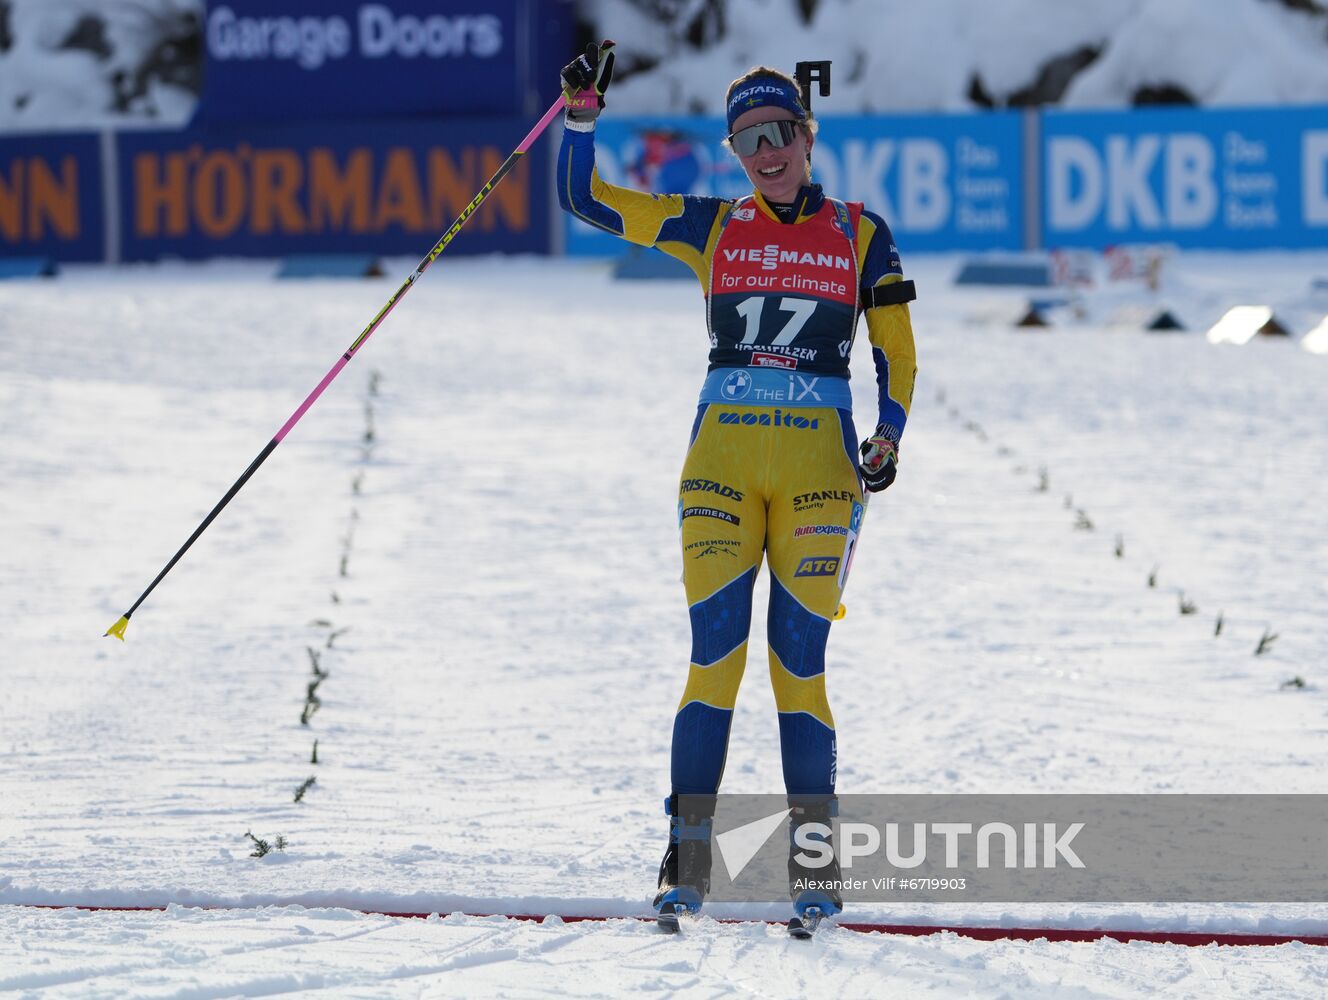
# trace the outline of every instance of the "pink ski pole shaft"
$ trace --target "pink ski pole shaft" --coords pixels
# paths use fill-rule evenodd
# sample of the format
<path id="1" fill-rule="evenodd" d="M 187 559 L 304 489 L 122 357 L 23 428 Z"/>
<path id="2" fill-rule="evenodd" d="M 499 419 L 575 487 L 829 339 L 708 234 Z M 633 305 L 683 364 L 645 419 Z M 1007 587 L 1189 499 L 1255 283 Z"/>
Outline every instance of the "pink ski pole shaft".
<path id="1" fill-rule="evenodd" d="M 128 610 L 105 634 L 124 640 L 124 632 L 132 615 L 259 468 L 376 330 L 419 278 L 449 244 L 497 185 L 529 149 L 565 104 L 565 97 L 560 95 L 467 206 L 386 303 L 231 487 Z"/>

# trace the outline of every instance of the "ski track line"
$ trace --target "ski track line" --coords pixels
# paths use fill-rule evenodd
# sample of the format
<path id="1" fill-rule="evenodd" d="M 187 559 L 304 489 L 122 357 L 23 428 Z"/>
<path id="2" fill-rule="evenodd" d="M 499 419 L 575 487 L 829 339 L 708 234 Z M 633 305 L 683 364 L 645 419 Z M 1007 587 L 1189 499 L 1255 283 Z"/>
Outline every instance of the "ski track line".
<path id="1" fill-rule="evenodd" d="M 160 963 L 154 958 L 141 961 L 99 967 L 91 966 L 48 973 L 27 974 L 17 979 L 0 979 L 0 991 L 15 989 L 40 989 L 86 982 L 156 969 Z M 381 931 L 392 925 L 381 925 L 313 940 L 302 936 L 286 937 L 258 944 L 222 947 L 215 955 L 200 955 L 187 962 L 174 961 L 178 964 L 196 965 L 219 958 L 285 949 L 299 946 L 340 945 L 348 941 Z M 163 913 L 165 908 L 145 908 Z M 60 907 L 35 907 L 58 909 Z"/>
<path id="2" fill-rule="evenodd" d="M 1091 943 L 1104 939 L 1127 943 L 1134 941 L 1200 947 L 1212 944 L 1242 947 L 1249 946 L 1260 947 L 1294 943 L 1328 948 L 1328 935 L 1290 934 L 1264 934 L 1244 932 L 1212 932 L 1094 928 L 1014 927 L 948 924 L 943 925 L 854 922 L 826 922 L 831 927 L 858 933 L 874 933 L 916 937 L 947 933 L 982 941 L 1004 940 Z M 509 912 L 462 913 L 475 918 L 500 917 L 511 921 L 542 922 L 554 916 L 565 923 L 599 923 L 617 920 L 655 921 L 655 916 L 617 916 L 544 914 Z M 34 909 L 72 909 L 87 912 L 165 912 L 167 905 L 122 906 L 102 905 L 7 903 L 0 905 Z M 370 910 L 338 907 L 365 916 L 383 916 L 399 919 L 427 919 L 436 914 L 413 911 Z M 717 923 L 785 925 L 784 919 L 748 920 L 737 918 L 715 918 Z M 256 908 L 224 905 L 206 905 L 186 908 L 210 911 L 235 912 Z M 266 907 L 297 905 L 274 902 L 262 904 Z"/>

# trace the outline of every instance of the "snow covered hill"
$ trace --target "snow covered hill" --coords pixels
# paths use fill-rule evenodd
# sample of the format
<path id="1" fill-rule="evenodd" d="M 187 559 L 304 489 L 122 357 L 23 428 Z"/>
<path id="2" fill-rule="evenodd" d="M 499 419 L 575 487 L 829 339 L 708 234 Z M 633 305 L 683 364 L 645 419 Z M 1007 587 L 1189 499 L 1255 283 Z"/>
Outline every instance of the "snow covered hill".
<path id="1" fill-rule="evenodd" d="M 676 479 L 706 352 L 699 294 L 688 284 L 610 282 L 601 264 L 477 258 L 436 267 L 135 617 L 125 645 L 100 637 L 415 264 L 395 261 L 383 281 L 274 284 L 264 263 L 69 270 L 55 282 L 0 285 L 0 635 L 0 904 L 173 905 L 165 914 L 91 914 L 0 905 L 0 988 L 53 996 L 234 995 L 331 989 L 360 996 L 469 994 L 614 996 L 630 989 L 698 995 L 1127 996 L 1322 996 L 1328 986 L 1322 949 L 1004 942 L 827 933 L 803 948 L 778 930 L 707 922 L 679 941 L 629 919 L 594 926 L 457 917 L 427 922 L 355 915 L 344 908 L 643 914 L 663 843 L 670 728 L 690 649 L 676 538 Z M 1321 420 L 1326 358 L 1285 339 L 1218 348 L 1196 333 L 1152 335 L 1097 323 L 1020 333 L 994 319 L 1023 299 L 949 287 L 955 259 L 904 259 L 920 290 L 915 316 L 921 370 L 898 483 L 874 504 L 826 667 L 839 730 L 841 792 L 1326 792 L 1328 424 Z M 908 905 L 855 905 L 846 920 L 1328 933 L 1327 905 Z M 1243 296 L 1303 294 L 1328 257 L 1182 256 L 1166 289 L 1185 316 Z M 778 726 L 764 670 L 751 669 L 739 700 L 725 790 L 779 790 Z M 868 406 L 873 382 L 860 356 L 854 389 Z M 287 845 L 255 859 L 255 841 Z"/>
<path id="2" fill-rule="evenodd" d="M 587 32 L 619 41 L 620 71 L 611 99 L 615 113 L 716 113 L 728 82 L 757 62 L 789 67 L 801 59 L 834 59 L 835 92 L 827 113 L 953 110 L 1025 104 L 1058 104 L 1070 107 L 1120 107 L 1162 101 L 1220 105 L 1328 103 L 1328 12 L 1315 0 L 1104 0 L 1066 4 L 1055 0 L 932 0 L 926 3 L 888 3 L 883 0 L 580 0 L 579 12 Z M 0 129 L 67 129 L 119 124 L 182 125 L 192 114 L 202 77 L 202 0 L 0 0 Z"/>
<path id="3" fill-rule="evenodd" d="M 1272 0 L 1103 0 L 1093 3 L 1059 3 L 1054 0 L 932 0 L 926 3 L 887 3 L 882 0 L 823 0 L 813 5 L 781 0 L 681 4 L 685 12 L 666 30 L 645 12 L 654 5 L 629 0 L 588 0 L 591 19 L 603 35 L 620 41 L 625 73 L 610 97 L 615 113 L 717 112 L 727 83 L 756 63 L 791 68 L 799 59 L 834 59 L 834 93 L 824 110 L 833 113 L 964 110 L 980 107 L 1046 103 L 1078 108 L 1116 108 L 1168 99 L 1204 105 L 1245 105 L 1328 102 L 1328 15 L 1323 11 L 1289 10 Z M 634 63 L 651 68 L 632 76 Z"/>

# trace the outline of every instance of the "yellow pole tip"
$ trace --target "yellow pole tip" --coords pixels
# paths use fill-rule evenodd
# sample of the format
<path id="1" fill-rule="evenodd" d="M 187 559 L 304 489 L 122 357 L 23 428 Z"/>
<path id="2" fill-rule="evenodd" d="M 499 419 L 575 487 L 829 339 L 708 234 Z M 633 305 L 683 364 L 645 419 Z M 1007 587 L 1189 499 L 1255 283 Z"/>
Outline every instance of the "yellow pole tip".
<path id="1" fill-rule="evenodd" d="M 847 613 L 847 609 L 845 605 L 841 603 L 833 616 L 833 620 L 841 620 L 845 618 Z"/>
<path id="2" fill-rule="evenodd" d="M 125 640 L 125 631 L 128 624 L 128 620 L 127 616 L 121 616 L 115 624 L 110 627 L 105 634 L 105 636 L 113 636 L 123 641 Z"/>

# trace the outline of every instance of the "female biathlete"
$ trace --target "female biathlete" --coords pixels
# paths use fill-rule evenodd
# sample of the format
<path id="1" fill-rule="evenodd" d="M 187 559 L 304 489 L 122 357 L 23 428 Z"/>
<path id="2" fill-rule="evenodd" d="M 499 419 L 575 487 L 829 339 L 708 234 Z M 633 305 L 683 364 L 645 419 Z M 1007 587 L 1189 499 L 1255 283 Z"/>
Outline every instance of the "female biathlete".
<path id="1" fill-rule="evenodd" d="M 793 78 L 762 66 L 731 83 L 725 99 L 729 144 L 755 189 L 742 199 L 650 194 L 606 184 L 595 171 L 594 128 L 612 72 L 611 44 L 593 46 L 561 72 L 568 108 L 556 175 L 560 204 L 576 217 L 636 244 L 655 247 L 689 265 L 703 287 L 710 344 L 709 366 L 681 475 L 679 509 L 684 577 L 693 637 L 689 674 L 673 727 L 669 840 L 655 901 L 663 924 L 699 907 L 710 884 L 710 824 L 747 650 L 753 587 L 764 551 L 770 564 L 769 669 L 779 714 L 783 772 L 793 823 L 829 822 L 834 813 L 836 737 L 824 683 L 824 653 L 832 618 L 838 610 L 849 551 L 862 516 L 862 489 L 880 491 L 892 484 L 917 369 L 907 301 L 914 297 L 887 224 L 860 204 L 829 199 L 809 177 L 816 125 Z M 879 408 L 875 431 L 859 448 L 851 416 L 849 357 L 859 313 L 864 312 L 877 373 Z M 790 850 L 789 881 L 799 911 L 839 912 L 839 892 L 797 893 L 798 879 L 837 880 L 837 864 L 809 873 L 795 858 Z"/>

